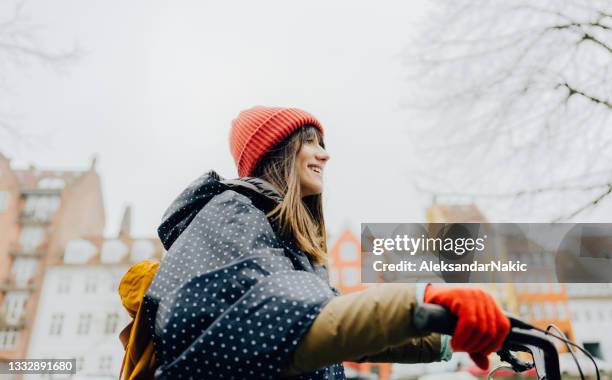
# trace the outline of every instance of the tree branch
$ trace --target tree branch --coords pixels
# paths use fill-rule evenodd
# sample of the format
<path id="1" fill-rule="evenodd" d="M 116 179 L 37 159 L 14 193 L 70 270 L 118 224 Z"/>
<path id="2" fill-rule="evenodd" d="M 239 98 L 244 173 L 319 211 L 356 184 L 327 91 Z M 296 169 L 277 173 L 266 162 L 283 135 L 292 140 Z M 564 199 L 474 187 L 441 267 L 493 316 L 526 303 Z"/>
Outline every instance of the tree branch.
<path id="1" fill-rule="evenodd" d="M 612 185 L 611 183 L 581 186 L 557 185 L 521 190 L 515 192 L 505 193 L 480 193 L 458 192 L 441 192 L 428 188 L 424 188 L 415 183 L 415 187 L 418 191 L 430 194 L 434 194 L 440 197 L 460 197 L 471 198 L 494 199 L 512 199 L 535 195 L 550 193 L 555 192 L 559 193 L 570 192 L 580 192 L 591 191 L 603 188 L 606 188 L 609 194 L 608 188 Z"/>
<path id="2" fill-rule="evenodd" d="M 604 99 L 601 99 L 591 95 L 589 95 L 573 87 L 566 82 L 557 85 L 556 87 L 564 87 L 568 90 L 568 94 L 567 99 L 574 95 L 579 95 L 595 103 L 603 105 L 612 110 L 612 103 Z"/>
<path id="3" fill-rule="evenodd" d="M 554 222 L 558 222 L 571 219 L 572 218 L 587 210 L 587 209 L 595 207 L 595 206 L 612 193 L 612 183 L 609 183 L 606 190 L 595 198 L 584 205 L 580 207 L 568 215 L 564 217 L 559 217 L 552 221 Z"/>
<path id="4" fill-rule="evenodd" d="M 608 51 L 608 53 L 612 54 L 612 48 L 592 35 L 585 33 L 580 41 L 580 42 L 585 41 L 589 41 L 589 40 L 602 47 L 606 50 Z"/>
<path id="5" fill-rule="evenodd" d="M 418 190 L 442 196 L 525 201 L 529 195 L 541 199 L 579 195 L 579 201 L 565 205 L 563 209 L 550 214 L 550 219 L 571 210 L 570 218 L 595 205 L 612 192 L 612 168 L 609 153 L 604 148 L 612 132 L 607 121 L 612 113 L 612 102 L 608 89 L 612 81 L 612 67 L 609 63 L 612 56 L 612 27 L 609 3 L 547 2 L 540 6 L 521 0 L 509 0 L 505 3 L 466 0 L 462 2 L 449 2 L 447 17 L 434 20 L 418 42 L 422 50 L 411 49 L 415 71 L 413 101 L 423 105 L 419 110 L 424 117 L 422 153 L 429 165 L 415 185 Z M 576 174 L 587 173 L 584 178 L 571 180 L 564 168 Z M 474 5 L 458 15 L 454 11 L 464 3 Z M 436 188 L 469 190 L 465 192 L 437 192 Z M 592 198 L 589 203 L 576 209 L 587 197 Z M 573 96 L 583 101 L 568 101 Z M 486 175 L 477 176 L 478 169 Z M 433 178 L 432 173 L 439 173 L 438 178 Z M 434 184 L 430 189 L 421 187 Z M 436 186 L 442 183 L 450 186 Z"/>
<path id="6" fill-rule="evenodd" d="M 23 12 L 25 1 L 18 1 L 11 16 L 0 24 L 0 65 L 1 70 L 7 67 L 6 62 L 14 64 L 18 70 L 22 69 L 25 62 L 34 62 L 47 64 L 54 68 L 59 68 L 60 64 L 78 59 L 82 52 L 79 47 L 75 45 L 72 49 L 63 51 L 53 52 L 46 49 L 38 44 L 38 26 L 30 23 Z M 24 142 L 25 136 L 10 118 L 0 115 L 0 130 L 6 133 L 10 138 L 4 140 Z M 0 70 L 0 80 L 4 80 L 6 73 Z M 9 88 L 11 86 L 1 83 Z"/>

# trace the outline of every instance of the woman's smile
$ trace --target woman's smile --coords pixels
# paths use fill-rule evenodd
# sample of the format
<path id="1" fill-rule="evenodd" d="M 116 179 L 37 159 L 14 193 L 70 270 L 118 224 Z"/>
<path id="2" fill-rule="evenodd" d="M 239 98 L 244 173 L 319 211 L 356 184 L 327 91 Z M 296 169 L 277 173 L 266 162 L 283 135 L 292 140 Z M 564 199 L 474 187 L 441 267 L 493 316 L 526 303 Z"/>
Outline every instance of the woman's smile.
<path id="1" fill-rule="evenodd" d="M 309 168 L 316 173 L 320 175 L 322 174 L 322 169 L 321 165 L 315 164 L 312 164 L 308 165 L 308 169 Z"/>
<path id="2" fill-rule="evenodd" d="M 297 155 L 298 173 L 300 181 L 302 196 L 321 194 L 323 190 L 323 175 L 324 167 L 330 156 L 320 144 L 315 134 L 313 132 L 314 137 L 307 139 L 302 145 Z"/>

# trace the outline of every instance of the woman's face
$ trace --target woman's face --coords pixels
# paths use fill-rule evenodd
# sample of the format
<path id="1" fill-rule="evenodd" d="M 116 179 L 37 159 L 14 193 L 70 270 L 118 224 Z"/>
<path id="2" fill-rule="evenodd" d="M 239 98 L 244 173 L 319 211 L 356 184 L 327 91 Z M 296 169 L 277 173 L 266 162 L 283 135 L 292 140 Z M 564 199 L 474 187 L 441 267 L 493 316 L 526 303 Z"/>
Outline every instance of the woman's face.
<path id="1" fill-rule="evenodd" d="M 321 145 L 316 133 L 310 133 L 298 152 L 296 161 L 297 165 L 301 188 L 302 196 L 321 194 L 323 190 L 323 173 L 326 162 L 329 160 L 330 156 Z"/>

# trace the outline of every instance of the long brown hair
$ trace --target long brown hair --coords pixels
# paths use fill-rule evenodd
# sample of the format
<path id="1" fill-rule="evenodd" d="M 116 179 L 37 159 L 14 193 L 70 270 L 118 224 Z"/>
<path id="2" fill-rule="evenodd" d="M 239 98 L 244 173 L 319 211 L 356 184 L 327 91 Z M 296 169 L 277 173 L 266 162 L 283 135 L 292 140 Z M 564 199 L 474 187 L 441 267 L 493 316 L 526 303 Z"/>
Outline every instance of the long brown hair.
<path id="1" fill-rule="evenodd" d="M 324 148 L 322 136 L 319 130 L 312 126 L 303 126 L 267 153 L 257 165 L 252 175 L 261 178 L 272 184 L 283 196 L 283 201 L 267 214 L 267 216 L 278 220 L 283 235 L 294 240 L 300 249 L 309 255 L 314 262 L 323 263 L 327 261 L 327 248 L 325 224 L 324 220 L 321 194 L 311 195 L 302 198 L 300 182 L 296 160 L 297 155 L 303 144 L 309 140 L 314 139 Z"/>

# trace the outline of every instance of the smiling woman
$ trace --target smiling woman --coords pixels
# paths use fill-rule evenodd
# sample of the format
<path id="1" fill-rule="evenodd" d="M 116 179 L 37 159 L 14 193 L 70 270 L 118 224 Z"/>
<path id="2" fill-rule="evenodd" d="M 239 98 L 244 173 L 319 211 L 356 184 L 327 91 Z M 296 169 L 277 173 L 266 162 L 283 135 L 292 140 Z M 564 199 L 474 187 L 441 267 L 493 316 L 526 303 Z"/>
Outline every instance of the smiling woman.
<path id="1" fill-rule="evenodd" d="M 124 378 L 151 378 L 154 370 L 156 379 L 198 378 L 260 378 L 271 379 L 294 376 L 300 379 L 345 379 L 342 361 L 398 362 L 407 363 L 446 360 L 450 357 L 449 341 L 438 334 L 421 335 L 412 324 L 412 310 L 433 291 L 441 300 L 454 299 L 462 309 L 485 315 L 478 307 L 499 310 L 491 298 L 469 289 L 464 291 L 477 300 L 470 309 L 449 292 L 428 288 L 421 292 L 407 284 L 388 284 L 343 296 L 329 284 L 326 233 L 322 204 L 323 174 L 329 156 L 324 148 L 322 124 L 309 113 L 295 108 L 254 107 L 240 113 L 232 123 L 230 146 L 240 178 L 225 180 L 212 170 L 189 185 L 168 208 L 157 231 L 167 251 L 159 268 L 145 265 L 147 277 L 152 278 L 151 271 L 157 272 L 143 298 L 138 292 L 147 287 L 135 286 L 137 294 L 132 296 L 127 291 L 121 297 L 142 299 L 142 310 L 135 314 L 134 331 L 123 329 L 127 352 Z M 487 354 L 495 348 L 507 332 L 502 321 L 475 336 L 470 351 L 481 354 L 479 364 L 484 367 Z M 484 322 L 478 317 L 458 315 L 470 331 Z M 135 280 L 127 275 L 122 281 L 126 290 Z"/>

